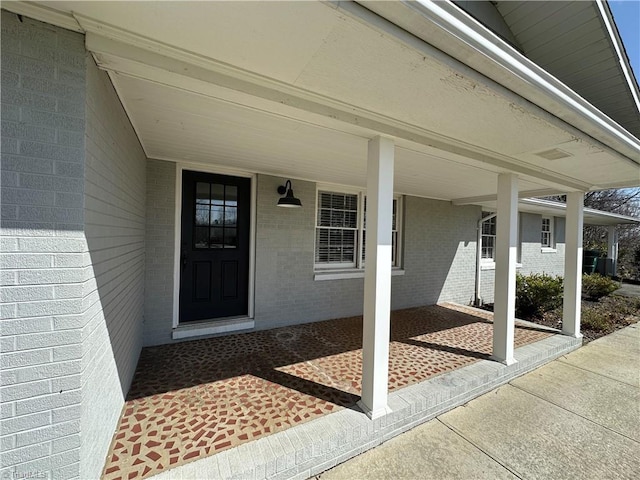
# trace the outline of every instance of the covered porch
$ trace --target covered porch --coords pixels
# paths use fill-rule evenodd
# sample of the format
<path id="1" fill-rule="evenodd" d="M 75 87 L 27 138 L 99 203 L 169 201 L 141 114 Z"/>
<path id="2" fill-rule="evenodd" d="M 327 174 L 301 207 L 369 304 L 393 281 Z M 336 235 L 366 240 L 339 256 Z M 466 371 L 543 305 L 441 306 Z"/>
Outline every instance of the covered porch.
<path id="1" fill-rule="evenodd" d="M 373 419 L 389 414 L 387 391 L 392 276 L 393 234 L 394 197 L 434 199 L 455 206 L 478 205 L 487 200 L 496 202 L 495 323 L 490 354 L 493 360 L 508 365 L 514 364 L 514 312 L 519 198 L 567 193 L 564 311 L 563 333 L 579 338 L 581 261 L 584 192 L 591 189 L 621 187 L 638 183 L 637 140 L 557 79 L 504 44 L 494 48 L 493 34 L 451 3 L 386 6 L 392 11 L 378 11 L 375 3 L 245 3 L 107 4 L 60 2 L 53 6 L 29 7 L 29 14 L 84 32 L 86 46 L 99 68 L 107 72 L 148 159 L 174 163 L 173 208 L 173 223 L 163 221 L 163 235 L 173 235 L 173 251 L 165 258 L 173 284 L 171 303 L 167 304 L 166 281 L 155 291 L 154 251 L 148 254 L 145 323 L 154 322 L 153 310 L 159 301 L 173 321 L 157 327 L 173 341 L 184 335 L 183 305 L 185 249 L 197 250 L 185 235 L 198 227 L 188 225 L 180 231 L 180 221 L 189 216 L 183 189 L 184 172 L 195 171 L 248 179 L 246 221 L 243 288 L 247 299 L 236 312 L 243 318 L 221 328 L 262 329 L 278 326 L 273 312 L 291 310 L 288 290 L 328 272 L 317 261 L 302 271 L 309 243 L 314 242 L 319 185 L 335 185 L 358 190 L 362 207 L 366 196 L 366 242 L 360 241 L 351 257 L 363 286 L 362 387 L 360 407 Z M 314 200 L 302 206 L 303 214 L 273 213 L 261 206 L 277 203 L 276 191 L 261 190 L 259 175 L 308 183 Z M 441 285 L 431 288 L 430 270 L 414 270 L 405 256 L 394 263 L 413 278 L 404 282 L 439 299 L 446 296 Z M 470 270 L 458 254 L 469 241 L 444 229 L 440 241 L 451 242 L 462 273 Z M 154 202 L 147 202 L 147 241 L 156 232 Z M 455 274 L 445 268 L 444 275 L 451 291 L 463 289 Z M 344 296 L 337 286 L 321 290 L 316 282 L 299 296 L 315 291 Z M 291 280 L 276 292 L 271 286 L 275 276 Z M 431 29 L 439 30 L 428 43 L 420 38 Z M 364 213 L 358 215 L 360 239 L 364 236 Z M 344 268 L 323 278 L 347 278 Z M 149 184 L 148 197 L 156 196 L 159 185 Z M 439 255 L 441 245 L 429 245 L 431 255 Z M 429 219 L 432 211 L 423 209 L 418 216 Z M 198 334 L 221 331 L 214 325 Z M 278 246 L 266 241 L 278 234 Z"/>
<path id="2" fill-rule="evenodd" d="M 144 258 L 135 271 L 143 280 L 134 332 L 117 320 L 105 320 L 104 362 L 112 372 L 107 389 L 127 391 L 141 346 L 175 342 L 190 334 L 203 335 L 250 328 L 255 332 L 158 347 L 158 367 L 151 349 L 145 350 L 103 472 L 109 479 L 144 477 L 185 462 L 192 476 L 308 476 L 580 345 L 580 287 L 584 191 L 638 185 L 638 140 L 531 60 L 496 41 L 494 34 L 448 2 L 427 5 L 390 2 L 376 14 L 376 2 L 139 2 L 10 2 L 6 9 L 83 33 L 91 70 L 97 68 L 120 100 L 110 110 L 124 109 L 146 158 L 147 170 L 135 184 L 126 173 L 126 165 L 112 167 L 95 157 L 107 205 L 98 213 L 100 235 L 122 236 L 120 222 L 130 229 L 128 214 L 112 214 L 117 182 L 144 193 L 136 230 Z M 239 316 L 212 315 L 200 330 L 199 319 L 180 318 L 183 248 L 197 248 L 181 232 L 181 220 L 188 217 L 195 231 L 197 216 L 184 214 L 189 200 L 196 209 L 200 196 L 183 197 L 184 172 L 219 176 L 206 182 L 210 193 L 222 175 L 246 186 L 243 296 Z M 549 335 L 517 325 L 514 314 L 519 198 L 567 193 L 564 313 L 563 335 Z M 449 300 L 468 302 L 472 289 L 475 225 L 484 201 L 496 201 L 495 322 L 448 308 L 445 320 L 414 327 L 410 313 L 405 333 L 392 318 L 392 276 L 396 273 L 403 307 Z M 314 260 L 319 192 L 328 184 L 328 191 L 350 194 L 366 209 L 366 240 L 350 250 L 353 269 L 332 270 Z M 83 429 L 97 432 L 116 418 L 121 402 L 90 402 L 82 409 Z M 276 208 L 277 187 L 290 180 L 307 195 L 297 211 Z M 364 316 L 317 335 L 322 325 L 292 325 L 329 318 L 331 307 Z M 398 196 L 405 213 L 405 251 L 394 254 L 394 200 Z M 119 142 L 96 133 L 96 151 L 113 147 L 116 159 L 128 159 Z M 91 392 L 98 399 L 100 367 L 93 368 L 93 350 L 86 345 L 87 377 L 96 383 Z M 236 402 L 247 389 L 265 401 L 254 410 Z M 185 435 L 181 445 L 155 439 L 166 428 Z M 365 226 L 363 207 L 352 230 L 362 240 Z M 109 439 L 96 433 L 95 452 L 104 452 Z M 123 256 L 119 251 L 108 271 L 117 272 Z M 88 252 L 101 257 L 102 236 Z M 436 317 L 442 306 L 418 311 Z M 441 262 L 436 273 L 428 254 Z M 207 430 L 209 424 L 221 425 L 225 431 Z M 113 296 L 101 289 L 98 300 Z M 103 96 L 87 91 L 91 101 Z M 116 167 L 122 178 L 111 181 Z"/>
<path id="3" fill-rule="evenodd" d="M 368 422 L 356 405 L 361 393 L 362 361 L 362 317 L 351 317 L 258 332 L 198 340 L 144 349 L 106 461 L 103 479 L 141 479 L 165 472 L 170 478 L 179 478 L 183 469 L 188 478 L 206 472 L 209 477 L 261 478 L 276 474 L 303 478 L 327 468 L 327 461 L 337 462 L 340 456 L 388 438 L 390 431 L 401 431 L 442 411 L 462 403 L 485 389 L 490 388 L 576 347 L 580 342 L 540 326 L 518 321 L 515 330 L 515 347 L 520 366 L 512 368 L 489 361 L 493 332 L 492 313 L 455 304 L 442 304 L 392 311 L 388 385 L 393 413 L 382 421 Z M 353 422 L 363 424 L 355 431 Z"/>

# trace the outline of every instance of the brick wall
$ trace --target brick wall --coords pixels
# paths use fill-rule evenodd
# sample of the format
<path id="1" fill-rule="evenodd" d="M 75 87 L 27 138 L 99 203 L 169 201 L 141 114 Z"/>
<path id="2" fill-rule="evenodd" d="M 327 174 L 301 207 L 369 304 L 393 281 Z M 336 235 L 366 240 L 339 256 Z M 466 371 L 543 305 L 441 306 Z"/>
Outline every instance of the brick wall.
<path id="1" fill-rule="evenodd" d="M 322 281 L 314 281 L 314 259 L 316 186 L 314 182 L 295 181 L 295 194 L 304 203 L 301 209 L 284 209 L 277 207 L 277 186 L 283 184 L 286 179 L 265 175 L 257 175 L 257 190 L 255 328 L 260 329 L 361 314 L 363 301 L 363 278 Z M 448 202 L 410 197 L 405 197 L 404 276 L 394 276 L 392 280 L 392 307 L 396 309 L 445 301 L 470 302 L 473 297 L 475 258 L 475 226 L 480 214 L 480 207 L 454 207 Z M 171 342 L 173 287 L 173 256 L 175 167 L 171 162 L 148 161 L 147 270 L 145 317 L 145 345 Z"/>
<path id="2" fill-rule="evenodd" d="M 87 279 L 83 287 L 85 322 L 82 331 L 82 351 L 81 478 L 95 478 L 100 475 L 115 426 L 134 373 L 142 343 L 144 296 L 146 180 L 146 158 L 126 114 L 106 73 L 98 69 L 90 56 L 87 61 L 86 93 L 85 234 L 88 250 L 85 260 Z"/>
<path id="3" fill-rule="evenodd" d="M 543 273 L 555 276 L 564 276 L 565 236 L 565 219 L 561 217 L 553 217 L 555 247 L 554 251 L 543 251 L 541 247 L 541 232 L 542 216 L 538 214 L 519 213 L 519 265 L 517 272 L 526 275 L 530 274 Z M 492 303 L 494 299 L 495 271 L 491 269 L 481 271 L 481 284 L 480 293 L 484 303 Z"/>
<path id="4" fill-rule="evenodd" d="M 362 314 L 364 278 L 324 281 L 314 281 L 314 263 L 316 184 L 295 180 L 295 194 L 303 202 L 303 208 L 294 210 L 277 208 L 276 186 L 284 183 L 284 179 L 259 174 L 257 199 L 256 280 L 256 329 Z M 469 302 L 473 296 L 475 249 L 475 221 L 479 214 L 479 207 L 454 207 L 448 202 L 411 197 L 404 197 L 404 275 L 392 277 L 392 308 L 397 309 L 446 301 Z"/>
<path id="5" fill-rule="evenodd" d="M 173 318 L 173 293 L 175 198 L 176 164 L 171 162 L 150 159 L 147 163 L 147 212 L 146 235 L 145 305 L 144 343 L 148 345 L 167 343 L 171 341 L 171 333 Z"/>
<path id="6" fill-rule="evenodd" d="M 537 273 L 545 273 L 550 275 L 554 275 L 564 276 L 565 231 L 565 218 L 554 217 L 554 229 L 555 251 L 543 251 L 541 247 L 541 227 L 542 219 L 541 215 L 522 213 L 520 216 L 521 262 L 523 267 L 519 271 L 524 274 Z"/>
<path id="7" fill-rule="evenodd" d="M 0 478 L 98 478 L 141 345 L 143 293 L 145 190 L 145 158 L 106 74 L 100 72 L 86 52 L 82 35 L 2 11 L 2 209 L 2 277 L 0 337 L 1 366 L 0 387 Z"/>
<path id="8" fill-rule="evenodd" d="M 331 281 L 314 281 L 315 208 L 316 183 L 295 180 L 293 187 L 296 195 L 304 206 L 298 209 L 285 209 L 276 206 L 278 198 L 277 189 L 286 179 L 259 174 L 257 181 L 256 287 L 255 308 L 255 321 L 257 330 L 277 326 L 307 322 L 360 314 L 362 309 L 364 279 L 347 279 Z"/>
<path id="9" fill-rule="evenodd" d="M 2 198 L 2 320 L 0 324 L 1 383 L 0 478 L 11 478 L 15 474 L 70 478 L 79 476 L 82 335 L 81 330 L 84 321 L 82 292 L 84 278 L 84 193 L 85 67 L 86 57 L 82 36 L 35 21 L 2 11 L 2 160 L 1 164 Z"/>
<path id="10" fill-rule="evenodd" d="M 467 304 L 473 300 L 475 275 L 476 241 L 476 227 L 481 208 L 473 206 L 454 206 L 449 202 L 413 197 L 405 197 L 404 244 L 404 262 L 405 276 L 396 278 L 392 286 L 392 308 L 403 308 L 449 301 Z"/>

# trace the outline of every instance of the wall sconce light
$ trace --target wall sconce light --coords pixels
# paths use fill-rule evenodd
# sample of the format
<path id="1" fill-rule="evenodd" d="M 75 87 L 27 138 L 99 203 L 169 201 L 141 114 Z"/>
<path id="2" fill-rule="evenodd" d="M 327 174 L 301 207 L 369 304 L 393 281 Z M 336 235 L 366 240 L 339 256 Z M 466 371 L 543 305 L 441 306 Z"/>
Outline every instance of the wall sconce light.
<path id="1" fill-rule="evenodd" d="M 295 197 L 293 191 L 291 187 L 291 181 L 287 180 L 284 186 L 279 186 L 277 190 L 280 195 L 286 195 L 278 200 L 277 206 L 282 207 L 293 208 L 297 208 L 302 206 L 301 201 Z"/>

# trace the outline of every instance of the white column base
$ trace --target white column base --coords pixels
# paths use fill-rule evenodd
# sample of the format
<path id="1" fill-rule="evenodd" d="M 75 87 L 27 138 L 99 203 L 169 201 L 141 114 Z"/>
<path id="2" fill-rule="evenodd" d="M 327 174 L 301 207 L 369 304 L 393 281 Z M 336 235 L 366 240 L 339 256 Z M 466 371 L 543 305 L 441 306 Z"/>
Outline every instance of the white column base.
<path id="1" fill-rule="evenodd" d="M 391 407 L 387 406 L 373 410 L 366 406 L 362 400 L 359 400 L 357 403 L 358 407 L 372 420 L 375 420 L 384 416 L 392 412 Z"/>
<path id="2" fill-rule="evenodd" d="M 489 358 L 489 359 L 498 363 L 508 366 L 518 363 L 518 361 L 514 358 L 513 357 L 505 359 L 500 358 L 493 355 L 492 354 Z"/>
<path id="3" fill-rule="evenodd" d="M 581 333 L 575 333 L 562 330 L 561 333 L 562 335 L 571 337 L 572 338 L 583 338 L 583 334 Z"/>

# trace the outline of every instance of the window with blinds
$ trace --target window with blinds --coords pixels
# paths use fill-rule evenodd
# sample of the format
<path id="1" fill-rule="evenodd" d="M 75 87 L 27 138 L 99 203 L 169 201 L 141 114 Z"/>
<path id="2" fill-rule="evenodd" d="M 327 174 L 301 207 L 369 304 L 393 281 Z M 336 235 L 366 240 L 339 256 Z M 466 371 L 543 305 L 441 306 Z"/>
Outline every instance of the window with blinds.
<path id="1" fill-rule="evenodd" d="M 398 198 L 393 198 L 392 217 L 392 266 L 398 266 L 398 230 L 397 226 L 398 208 Z M 364 213 L 362 237 L 362 245 L 361 264 L 364 266 L 366 250 L 366 196 L 364 199 Z"/>
<path id="2" fill-rule="evenodd" d="M 324 191 L 318 191 L 315 254 L 315 263 L 317 268 L 363 268 L 366 254 L 365 248 L 366 230 L 366 199 L 365 194 Z M 399 198 L 394 198 L 393 203 L 392 232 L 392 266 L 399 266 L 399 229 L 400 221 Z"/>
<path id="3" fill-rule="evenodd" d="M 315 260 L 316 264 L 332 265 L 346 267 L 355 267 L 358 235 L 358 195 L 342 193 L 320 191 L 318 195 L 318 204 L 316 237 Z"/>

